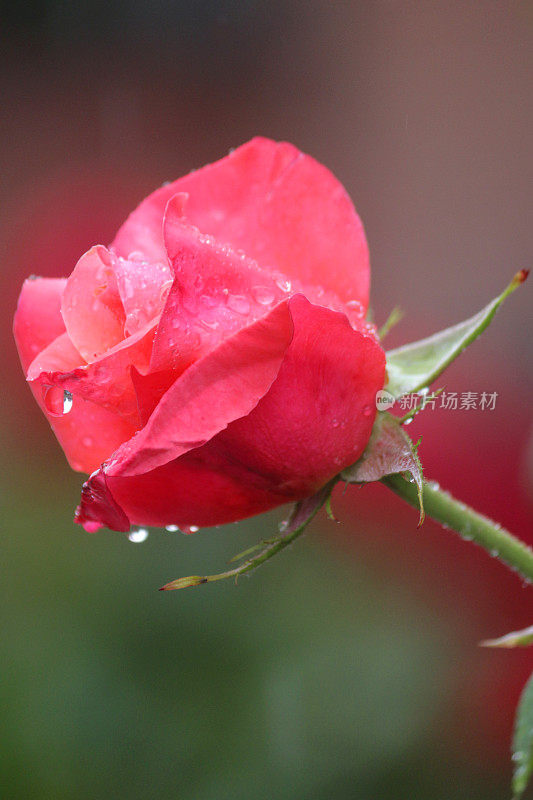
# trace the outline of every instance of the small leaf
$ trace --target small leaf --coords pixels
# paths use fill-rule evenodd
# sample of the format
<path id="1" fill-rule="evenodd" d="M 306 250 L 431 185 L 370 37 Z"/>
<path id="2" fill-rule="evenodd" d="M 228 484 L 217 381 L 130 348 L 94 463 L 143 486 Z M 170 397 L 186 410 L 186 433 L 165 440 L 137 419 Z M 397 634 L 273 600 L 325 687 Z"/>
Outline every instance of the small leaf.
<path id="1" fill-rule="evenodd" d="M 532 674 L 522 693 L 517 710 L 512 748 L 512 757 L 514 764 L 514 770 L 512 786 L 514 794 L 514 800 L 519 800 L 526 788 L 533 771 L 533 674 Z"/>
<path id="2" fill-rule="evenodd" d="M 533 625 L 523 630 L 511 632 L 499 638 L 482 641 L 481 646 L 497 648 L 506 648 L 523 647 L 533 645 Z"/>
<path id="3" fill-rule="evenodd" d="M 423 471 L 417 452 L 417 447 L 402 428 L 397 418 L 386 412 L 378 412 L 370 440 L 361 458 L 353 465 L 342 471 L 340 478 L 350 483 L 360 483 L 377 481 L 388 475 L 408 472 L 417 486 L 420 512 L 419 527 L 424 520 L 423 499 Z"/>
<path id="4" fill-rule="evenodd" d="M 427 338 L 387 352 L 387 365 L 388 383 L 385 388 L 397 398 L 407 393 L 415 392 L 431 384 L 458 355 L 484 331 L 491 321 L 502 302 L 520 285 L 525 281 L 529 273 L 527 270 L 521 270 L 515 276 L 507 288 L 483 309 L 468 320 L 446 329 Z"/>
<path id="5" fill-rule="evenodd" d="M 276 537 L 254 546 L 234 557 L 232 561 L 238 560 L 260 549 L 258 554 L 246 560 L 240 565 L 232 570 L 207 576 L 190 576 L 174 580 L 164 585 L 160 590 L 172 590 L 186 588 L 231 577 L 237 577 L 241 574 L 254 570 L 281 550 L 285 548 L 301 534 L 322 506 L 328 501 L 337 479 L 335 478 L 311 496 L 295 504 L 288 520 L 280 525 L 280 534 Z"/>

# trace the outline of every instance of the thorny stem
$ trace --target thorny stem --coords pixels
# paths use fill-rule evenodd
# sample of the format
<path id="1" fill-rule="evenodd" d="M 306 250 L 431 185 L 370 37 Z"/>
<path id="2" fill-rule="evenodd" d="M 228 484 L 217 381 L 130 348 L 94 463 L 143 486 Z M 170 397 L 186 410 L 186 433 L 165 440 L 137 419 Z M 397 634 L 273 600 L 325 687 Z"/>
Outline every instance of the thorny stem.
<path id="1" fill-rule="evenodd" d="M 444 527 L 452 529 L 465 539 L 474 541 L 491 555 L 497 557 L 529 583 L 533 583 L 533 550 L 497 523 L 478 513 L 463 503 L 455 499 L 433 482 L 424 482 L 423 493 L 423 501 L 426 515 L 441 523 Z M 416 484 L 411 483 L 398 474 L 382 478 L 382 483 L 415 508 L 419 508 Z"/>

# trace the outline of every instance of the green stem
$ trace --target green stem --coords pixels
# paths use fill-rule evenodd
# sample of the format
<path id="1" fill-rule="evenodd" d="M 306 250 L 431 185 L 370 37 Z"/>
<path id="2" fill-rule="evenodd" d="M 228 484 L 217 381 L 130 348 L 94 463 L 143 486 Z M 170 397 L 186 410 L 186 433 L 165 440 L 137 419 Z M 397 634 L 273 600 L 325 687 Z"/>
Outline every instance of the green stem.
<path id="1" fill-rule="evenodd" d="M 509 532 L 496 523 L 453 498 L 450 494 L 440 489 L 438 485 L 432 482 L 424 482 L 423 499 L 426 515 L 441 523 L 445 527 L 455 531 L 465 539 L 474 541 L 493 556 L 497 557 L 520 575 L 529 583 L 533 583 L 533 550 Z M 383 477 L 381 482 L 415 508 L 419 507 L 416 485 L 404 479 L 400 474 Z"/>

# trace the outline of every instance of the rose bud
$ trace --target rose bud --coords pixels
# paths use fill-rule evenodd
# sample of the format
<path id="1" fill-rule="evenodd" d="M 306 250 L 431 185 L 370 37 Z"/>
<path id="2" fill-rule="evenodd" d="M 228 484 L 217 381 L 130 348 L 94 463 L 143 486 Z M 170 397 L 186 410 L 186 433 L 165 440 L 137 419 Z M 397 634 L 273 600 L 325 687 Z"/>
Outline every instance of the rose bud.
<path id="1" fill-rule="evenodd" d="M 376 413 L 375 395 L 384 385 L 385 357 L 372 326 L 365 322 L 369 284 L 368 250 L 362 225 L 344 188 L 327 169 L 291 145 L 256 138 L 220 160 L 156 190 L 129 216 L 108 248 L 98 244 L 82 256 L 68 279 L 29 278 L 23 286 L 13 327 L 22 365 L 37 401 L 47 417 L 73 469 L 92 474 L 84 486 L 75 520 L 92 532 L 102 526 L 126 532 L 131 524 L 188 528 L 232 522 L 308 496 L 360 456 L 368 441 Z"/>

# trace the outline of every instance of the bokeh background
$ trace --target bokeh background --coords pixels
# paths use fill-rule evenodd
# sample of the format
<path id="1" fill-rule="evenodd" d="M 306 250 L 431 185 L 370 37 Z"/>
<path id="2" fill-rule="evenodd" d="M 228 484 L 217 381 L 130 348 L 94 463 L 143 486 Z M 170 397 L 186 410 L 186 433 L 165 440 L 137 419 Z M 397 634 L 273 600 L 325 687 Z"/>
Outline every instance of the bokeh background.
<path id="1" fill-rule="evenodd" d="M 233 554 L 275 530 L 280 514 L 188 537 L 157 531 L 137 546 L 117 533 L 86 534 L 71 523 L 82 477 L 71 472 L 23 382 L 9 328 L 20 285 L 26 274 L 67 275 L 89 245 L 108 242 L 127 213 L 155 186 L 221 156 L 257 133 L 293 142 L 328 165 L 348 188 L 365 223 L 372 254 L 374 315 L 380 323 L 397 303 L 407 315 L 390 337 L 391 347 L 470 316 L 501 290 L 517 269 L 531 265 L 533 7 L 527 2 L 418 2 L 381 0 L 375 2 L 183 0 L 152 2 L 31 0 L 4 5 L 0 62 L 4 123 L 1 133 L 2 344 L 1 495 L 0 780 L 3 798 L 29 800 L 172 797 L 181 800 L 369 800 L 445 800 L 508 797 L 513 709 L 533 663 L 530 652 L 486 651 L 477 642 L 531 624 L 532 591 L 487 555 L 429 522 L 416 532 L 416 515 L 380 487 L 352 488 L 334 504 L 341 523 L 318 521 L 302 541 L 249 579 L 176 593 L 157 593 L 157 587 L 180 574 L 219 570 Z M 531 288 L 527 283 L 503 308 L 488 332 L 449 370 L 444 381 L 448 391 L 498 392 L 494 411 L 427 411 L 412 425 L 428 475 L 533 543 L 533 494 Z"/>

